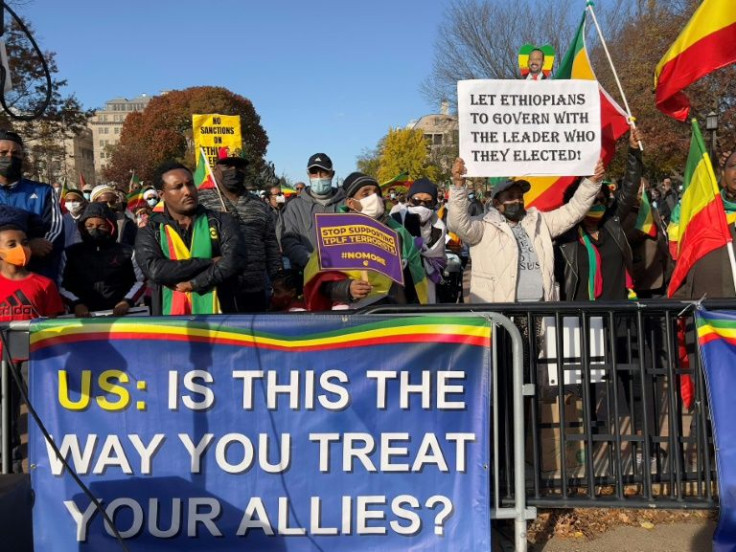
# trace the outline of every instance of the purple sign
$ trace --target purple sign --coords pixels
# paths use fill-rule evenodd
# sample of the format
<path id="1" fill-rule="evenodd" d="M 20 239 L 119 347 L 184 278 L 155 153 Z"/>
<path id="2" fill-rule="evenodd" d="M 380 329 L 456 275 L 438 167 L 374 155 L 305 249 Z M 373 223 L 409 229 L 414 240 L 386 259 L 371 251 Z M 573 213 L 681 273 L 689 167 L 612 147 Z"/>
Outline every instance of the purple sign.
<path id="1" fill-rule="evenodd" d="M 400 245 L 397 233 L 383 224 L 368 216 L 356 213 L 342 214 L 315 214 L 317 240 L 320 270 L 358 271 L 369 270 L 377 272 L 402 285 L 404 284 Z"/>

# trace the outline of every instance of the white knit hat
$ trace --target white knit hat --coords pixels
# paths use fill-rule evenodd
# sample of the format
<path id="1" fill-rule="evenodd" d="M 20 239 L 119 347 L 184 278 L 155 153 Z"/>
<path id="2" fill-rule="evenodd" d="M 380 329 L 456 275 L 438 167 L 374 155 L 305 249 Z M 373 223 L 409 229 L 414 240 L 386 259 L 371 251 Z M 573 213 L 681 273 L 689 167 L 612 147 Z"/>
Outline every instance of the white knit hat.
<path id="1" fill-rule="evenodd" d="M 90 195 L 90 201 L 95 202 L 96 198 L 105 193 L 109 193 L 118 194 L 115 188 L 107 184 L 102 184 L 94 187 Z"/>

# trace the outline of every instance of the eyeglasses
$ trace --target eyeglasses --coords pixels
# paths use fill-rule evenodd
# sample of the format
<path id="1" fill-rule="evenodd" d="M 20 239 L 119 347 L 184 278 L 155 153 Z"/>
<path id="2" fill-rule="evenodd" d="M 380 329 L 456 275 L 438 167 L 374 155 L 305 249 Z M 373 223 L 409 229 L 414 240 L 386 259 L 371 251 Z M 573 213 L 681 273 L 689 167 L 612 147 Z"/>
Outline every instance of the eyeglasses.
<path id="1" fill-rule="evenodd" d="M 416 206 L 421 206 L 429 208 L 434 208 L 435 204 L 435 200 L 425 200 L 411 199 L 412 203 Z"/>

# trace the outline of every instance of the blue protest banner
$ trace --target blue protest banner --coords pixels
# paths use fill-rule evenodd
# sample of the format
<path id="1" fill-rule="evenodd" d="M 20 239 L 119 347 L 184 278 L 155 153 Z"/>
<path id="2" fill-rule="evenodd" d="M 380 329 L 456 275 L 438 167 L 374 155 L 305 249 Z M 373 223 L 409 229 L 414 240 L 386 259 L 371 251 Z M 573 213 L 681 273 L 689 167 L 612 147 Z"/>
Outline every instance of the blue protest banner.
<path id="1" fill-rule="evenodd" d="M 720 507 L 719 522 L 714 535 L 713 552 L 732 552 L 736 550 L 736 426 L 733 422 L 736 418 L 736 404 L 733 399 L 736 382 L 736 314 L 730 312 L 718 311 L 709 312 L 704 309 L 697 309 L 696 315 L 699 349 L 704 366 L 716 453 Z"/>
<path id="2" fill-rule="evenodd" d="M 131 551 L 174 550 L 381 551 L 490 551 L 490 453 L 489 449 L 490 325 L 481 317 L 277 316 L 42 321 L 31 325 L 30 396 L 61 452 L 103 505 Z M 115 550 L 114 537 L 93 505 L 72 480 L 36 427 L 30 430 L 30 459 L 36 500 L 34 508 L 35 551 L 76 552 Z"/>

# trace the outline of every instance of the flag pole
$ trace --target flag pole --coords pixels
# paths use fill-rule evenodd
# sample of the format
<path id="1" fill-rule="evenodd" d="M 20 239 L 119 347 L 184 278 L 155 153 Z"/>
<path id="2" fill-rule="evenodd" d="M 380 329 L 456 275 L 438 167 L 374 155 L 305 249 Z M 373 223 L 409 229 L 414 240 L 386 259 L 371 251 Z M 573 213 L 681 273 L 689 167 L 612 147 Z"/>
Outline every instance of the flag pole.
<path id="1" fill-rule="evenodd" d="M 636 128 L 635 118 L 633 117 L 625 94 L 615 68 L 600 27 L 597 18 L 593 9 L 593 2 L 589 0 L 586 3 L 586 8 L 590 13 L 596 28 L 614 77 L 625 106 L 631 128 Z M 638 141 L 639 148 L 642 152 L 644 150 L 642 142 Z"/>
<path id="2" fill-rule="evenodd" d="M 734 253 L 733 241 L 731 241 L 727 244 L 727 248 L 731 267 L 733 281 L 734 285 L 734 289 L 736 289 L 736 257 Z"/>
<path id="3" fill-rule="evenodd" d="M 223 197 L 216 178 L 212 170 L 207 157 L 202 147 L 200 147 L 200 151 L 201 155 L 204 160 L 207 173 L 211 176 L 213 181 L 215 185 L 215 188 L 223 210 L 223 212 L 227 212 Z"/>

